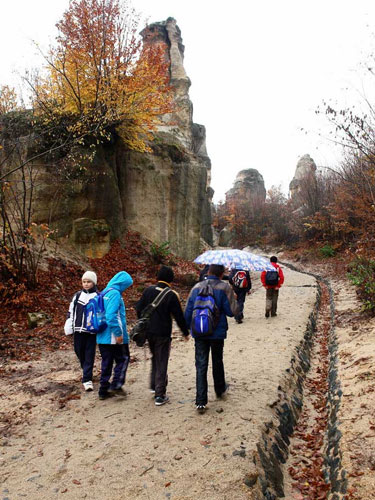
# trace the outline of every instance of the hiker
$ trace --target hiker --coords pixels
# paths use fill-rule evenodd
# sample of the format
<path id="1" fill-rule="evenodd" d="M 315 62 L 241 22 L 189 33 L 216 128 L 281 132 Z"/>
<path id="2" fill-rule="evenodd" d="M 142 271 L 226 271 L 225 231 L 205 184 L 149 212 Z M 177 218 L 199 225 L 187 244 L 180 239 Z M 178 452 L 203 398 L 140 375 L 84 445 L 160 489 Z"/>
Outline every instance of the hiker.
<path id="1" fill-rule="evenodd" d="M 107 325 L 104 331 L 97 334 L 97 341 L 102 360 L 101 363 L 101 372 L 99 394 L 99 399 L 104 400 L 116 394 L 121 395 L 125 394 L 122 388 L 125 382 L 126 372 L 128 367 L 130 356 L 128 343 L 129 341 L 127 330 L 125 305 L 121 294 L 134 283 L 131 277 L 126 271 L 120 271 L 109 281 L 106 288 L 102 291 L 104 302 L 105 316 Z M 110 381 L 114 362 L 115 364 L 112 380 Z"/>
<path id="2" fill-rule="evenodd" d="M 199 283 L 207 278 L 207 274 L 209 267 L 209 265 L 205 265 L 203 269 L 200 271 L 199 276 Z"/>
<path id="3" fill-rule="evenodd" d="M 139 319 L 147 305 L 151 304 L 154 300 L 165 288 L 169 289 L 161 302 L 152 314 L 147 330 L 147 339 L 152 356 L 151 363 L 150 390 L 155 396 L 155 405 L 160 406 L 168 402 L 169 398 L 166 393 L 168 381 L 167 371 L 171 345 L 172 323 L 172 317 L 174 318 L 183 335 L 184 340 L 189 340 L 189 332 L 185 320 L 177 292 L 171 289 L 171 284 L 174 278 L 174 273 L 171 267 L 162 265 L 157 274 L 157 283 L 145 289 L 140 299 L 136 305 L 136 311 Z"/>
<path id="4" fill-rule="evenodd" d="M 64 327 L 65 334 L 69 335 L 73 334 L 74 340 L 74 350 L 80 363 L 82 370 L 82 382 L 85 391 L 93 391 L 93 370 L 96 348 L 96 334 L 91 333 L 86 330 L 84 325 L 85 321 L 85 306 L 89 300 L 97 295 L 97 276 L 95 272 L 91 271 L 86 271 L 82 277 L 82 290 L 75 293 L 71 302 Z"/>
<path id="5" fill-rule="evenodd" d="M 266 302 L 265 317 L 269 319 L 270 313 L 272 318 L 273 317 L 277 316 L 277 306 L 279 291 L 280 288 L 284 282 L 284 275 L 281 267 L 277 264 L 278 260 L 276 256 L 271 256 L 270 261 L 275 270 L 268 271 L 264 270 L 261 274 L 261 280 L 262 284 L 266 289 Z"/>
<path id="6" fill-rule="evenodd" d="M 244 317 L 243 313 L 245 300 L 248 293 L 249 295 L 252 285 L 249 271 L 244 269 L 236 268 L 232 268 L 229 277 L 229 282 L 232 286 L 237 299 L 237 314 L 235 315 L 235 319 L 238 324 L 242 323 Z"/>
<path id="7" fill-rule="evenodd" d="M 208 275 L 206 280 L 195 285 L 192 289 L 189 295 L 185 311 L 185 318 L 188 325 L 191 325 L 191 333 L 195 341 L 196 390 L 196 408 L 201 413 L 205 411 L 208 399 L 208 392 L 207 375 L 210 349 L 212 358 L 212 368 L 214 383 L 214 387 L 217 397 L 222 397 L 227 391 L 229 386 L 226 382 L 225 377 L 223 358 L 224 339 L 226 338 L 228 326 L 227 316 L 232 317 L 237 314 L 237 305 L 233 290 L 229 283 L 222 281 L 225 269 L 222 265 L 211 264 L 209 268 Z M 212 327 L 212 334 L 205 336 L 199 336 L 195 333 L 192 321 L 199 307 L 200 293 L 204 294 L 207 286 L 212 287 L 212 292 L 216 308 L 215 317 Z M 202 318 L 202 325 L 206 324 L 205 320 Z"/>

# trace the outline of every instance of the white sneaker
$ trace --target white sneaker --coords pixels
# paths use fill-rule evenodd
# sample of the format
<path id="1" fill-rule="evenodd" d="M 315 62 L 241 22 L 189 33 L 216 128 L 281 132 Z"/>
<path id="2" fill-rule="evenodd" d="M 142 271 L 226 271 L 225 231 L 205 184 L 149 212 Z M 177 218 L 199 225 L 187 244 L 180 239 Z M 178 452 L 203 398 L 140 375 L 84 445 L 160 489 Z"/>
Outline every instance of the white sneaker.
<path id="1" fill-rule="evenodd" d="M 93 383 L 92 381 L 88 381 L 83 383 L 83 386 L 86 392 L 93 391 Z"/>

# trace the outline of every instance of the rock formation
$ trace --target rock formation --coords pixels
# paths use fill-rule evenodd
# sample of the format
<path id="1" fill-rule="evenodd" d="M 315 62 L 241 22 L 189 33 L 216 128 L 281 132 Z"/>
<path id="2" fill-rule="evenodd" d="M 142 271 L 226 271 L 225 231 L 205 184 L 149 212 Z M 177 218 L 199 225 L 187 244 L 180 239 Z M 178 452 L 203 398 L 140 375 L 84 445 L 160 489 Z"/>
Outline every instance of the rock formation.
<path id="1" fill-rule="evenodd" d="M 255 169 L 247 169 L 239 172 L 236 177 L 233 187 L 226 193 L 226 202 L 248 202 L 259 201 L 264 202 L 266 198 L 266 191 L 262 175 Z"/>
<path id="2" fill-rule="evenodd" d="M 205 143 L 205 127 L 192 122 L 193 107 L 189 97 L 190 80 L 187 76 L 183 64 L 184 49 L 180 31 L 174 19 L 170 18 L 166 21 L 150 24 L 142 33 L 145 44 L 165 42 L 165 58 L 170 64 L 171 84 L 173 88 L 176 105 L 174 113 L 163 117 L 163 122 L 155 133 L 155 140 L 150 143 L 153 153 L 140 153 L 126 149 L 121 140 L 115 136 L 111 143 L 98 147 L 94 160 L 80 175 L 73 179 L 57 180 L 53 165 L 38 165 L 38 186 L 35 192 L 35 208 L 33 216 L 35 222 L 49 222 L 52 227 L 58 230 L 58 237 L 66 239 L 87 256 L 94 257 L 107 253 L 111 241 L 122 237 L 126 229 L 139 232 L 144 236 L 159 244 L 167 240 L 172 251 L 185 258 L 193 258 L 199 255 L 201 236 L 208 244 L 212 244 L 211 206 L 213 191 L 210 187 L 211 162 L 207 155 Z"/>
<path id="3" fill-rule="evenodd" d="M 293 178 L 289 185 L 289 192 L 290 198 L 296 200 L 301 189 L 301 187 L 304 181 L 309 179 L 312 175 L 315 178 L 317 168 L 315 163 L 313 159 L 307 154 L 300 158 L 297 164 L 295 173 Z"/>

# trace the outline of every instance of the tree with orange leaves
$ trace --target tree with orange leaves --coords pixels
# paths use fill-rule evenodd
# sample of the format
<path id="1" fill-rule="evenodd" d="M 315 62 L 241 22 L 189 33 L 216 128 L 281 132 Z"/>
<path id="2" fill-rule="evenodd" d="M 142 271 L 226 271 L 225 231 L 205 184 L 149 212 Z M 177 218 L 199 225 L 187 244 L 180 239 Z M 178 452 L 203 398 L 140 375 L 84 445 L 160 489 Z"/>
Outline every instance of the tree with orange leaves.
<path id="1" fill-rule="evenodd" d="M 69 132 L 78 139 L 88 135 L 95 138 L 97 144 L 109 138 L 109 131 L 114 128 L 130 149 L 141 151 L 149 150 L 145 142 L 152 137 L 151 132 L 159 121 L 160 116 L 172 110 L 172 96 L 169 84 L 168 65 L 163 56 L 165 48 L 160 45 L 143 47 L 141 41 L 137 36 L 139 18 L 127 4 L 121 4 L 119 0 L 72 0 L 69 7 L 57 25 L 58 31 L 56 46 L 51 48 L 45 59 L 48 64 L 46 75 L 28 80 L 33 92 L 34 106 L 48 119 L 55 122 L 57 117 L 70 117 Z"/>

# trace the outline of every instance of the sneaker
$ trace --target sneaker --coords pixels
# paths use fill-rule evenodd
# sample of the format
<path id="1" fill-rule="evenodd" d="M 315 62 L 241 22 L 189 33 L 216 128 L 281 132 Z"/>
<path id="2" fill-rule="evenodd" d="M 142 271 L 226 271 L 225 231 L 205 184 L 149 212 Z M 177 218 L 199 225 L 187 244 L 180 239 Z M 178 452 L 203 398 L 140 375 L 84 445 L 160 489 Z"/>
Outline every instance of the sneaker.
<path id="1" fill-rule="evenodd" d="M 105 400 L 109 398 L 111 398 L 115 395 L 113 393 L 107 392 L 105 393 L 99 393 L 99 400 Z"/>
<path id="2" fill-rule="evenodd" d="M 196 405 L 196 410 L 200 413 L 204 413 L 206 409 L 206 405 L 200 404 L 201 405 Z"/>
<path id="3" fill-rule="evenodd" d="M 93 391 L 93 383 L 92 381 L 88 381 L 83 383 L 83 386 L 86 392 Z"/>
<path id="4" fill-rule="evenodd" d="M 243 320 L 242 319 L 238 319 L 235 321 L 239 324 L 243 323 Z"/>
<path id="5" fill-rule="evenodd" d="M 268 318 L 269 318 L 270 314 L 268 311 L 265 313 L 265 317 Z"/>
<path id="6" fill-rule="evenodd" d="M 120 387 L 114 388 L 109 388 L 108 392 L 111 394 L 115 395 L 124 396 L 127 394 L 121 386 Z"/>
<path id="7" fill-rule="evenodd" d="M 161 397 L 159 396 L 155 398 L 155 405 L 158 406 L 162 405 L 168 402 L 169 401 L 169 397 L 166 395 Z"/>
<path id="8" fill-rule="evenodd" d="M 273 315 L 271 312 L 271 317 L 273 317 L 277 316 L 277 313 L 273 313 Z"/>

